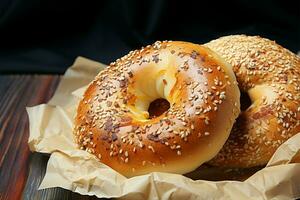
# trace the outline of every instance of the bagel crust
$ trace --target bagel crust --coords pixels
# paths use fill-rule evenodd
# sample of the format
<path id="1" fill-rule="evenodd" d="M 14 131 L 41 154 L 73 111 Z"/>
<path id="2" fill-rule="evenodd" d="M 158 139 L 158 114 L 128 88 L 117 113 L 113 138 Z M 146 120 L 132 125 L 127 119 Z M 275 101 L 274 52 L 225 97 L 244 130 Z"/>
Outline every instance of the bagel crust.
<path id="1" fill-rule="evenodd" d="M 191 43 L 166 41 L 155 43 L 139 50 L 133 51 L 110 65 L 104 70 L 100 72 L 85 92 L 84 97 L 79 104 L 75 121 L 74 135 L 80 148 L 94 154 L 99 160 L 127 177 L 143 174 L 155 171 L 178 173 L 182 174 L 193 170 L 203 163 L 214 157 L 222 147 L 228 137 L 233 124 L 239 113 L 239 103 L 240 93 L 231 67 L 212 51 L 205 47 Z M 150 103 L 157 99 L 166 99 L 170 104 L 170 108 L 162 114 L 153 118 L 149 117 L 148 108 Z"/>
<path id="2" fill-rule="evenodd" d="M 233 70 L 236 76 L 241 91 L 248 93 L 252 103 L 250 107 L 241 113 L 235 124 L 228 140 L 217 156 L 208 163 L 216 166 L 233 167 L 237 167 L 241 168 L 257 166 L 266 164 L 279 146 L 289 138 L 296 134 L 300 131 L 300 60 L 298 56 L 274 42 L 267 39 L 256 36 L 235 35 L 220 38 L 210 42 L 205 45 L 217 53 L 233 66 Z"/>

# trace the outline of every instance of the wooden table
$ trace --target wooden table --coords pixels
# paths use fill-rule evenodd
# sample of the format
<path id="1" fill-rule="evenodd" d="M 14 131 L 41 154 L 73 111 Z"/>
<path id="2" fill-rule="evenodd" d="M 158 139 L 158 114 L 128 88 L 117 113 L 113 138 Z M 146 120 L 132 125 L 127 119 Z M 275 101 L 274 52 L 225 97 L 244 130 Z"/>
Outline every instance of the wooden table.
<path id="1" fill-rule="evenodd" d="M 36 153 L 31 153 L 28 147 L 27 142 L 29 134 L 28 122 L 28 118 L 25 107 L 45 103 L 51 98 L 60 80 L 60 76 L 56 75 L 1 75 L 0 78 L 0 200 L 23 199 L 31 200 L 35 199 L 39 200 L 44 199 L 96 199 L 95 197 L 83 196 L 60 188 L 56 188 L 41 190 L 37 190 L 44 176 L 49 156 Z"/>

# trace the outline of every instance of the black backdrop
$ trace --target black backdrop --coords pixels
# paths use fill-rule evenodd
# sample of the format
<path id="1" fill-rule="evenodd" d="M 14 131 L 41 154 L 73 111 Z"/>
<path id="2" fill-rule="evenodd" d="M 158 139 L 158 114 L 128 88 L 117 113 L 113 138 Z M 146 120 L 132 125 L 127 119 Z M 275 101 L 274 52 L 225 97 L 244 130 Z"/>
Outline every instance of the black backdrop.
<path id="1" fill-rule="evenodd" d="M 125 54 L 132 49 L 149 44 L 157 40 L 183 40 L 198 43 L 203 43 L 223 35 L 242 33 L 252 35 L 260 35 L 276 41 L 294 52 L 300 51 L 300 1 L 268 0 L 233 0 L 213 1 L 209 0 L 201 1 L 182 1 L 154 0 L 150 1 L 136 0 L 126 1 L 102 0 L 75 0 L 71 1 L 63 0 L 0 0 L 0 73 L 63 73 L 74 60 L 79 55 L 105 63 L 108 63 Z"/>

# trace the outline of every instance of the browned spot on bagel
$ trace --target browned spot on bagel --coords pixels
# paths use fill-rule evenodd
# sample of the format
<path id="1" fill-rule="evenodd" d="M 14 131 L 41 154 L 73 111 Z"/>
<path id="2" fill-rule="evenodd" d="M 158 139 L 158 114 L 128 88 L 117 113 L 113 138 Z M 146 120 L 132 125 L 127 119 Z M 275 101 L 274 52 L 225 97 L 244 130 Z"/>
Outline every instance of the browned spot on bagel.
<path id="1" fill-rule="evenodd" d="M 256 120 L 259 119 L 260 119 L 270 114 L 273 114 L 273 110 L 272 106 L 268 105 L 270 106 L 265 106 L 260 108 L 259 112 L 255 112 L 252 116 L 252 118 Z"/>

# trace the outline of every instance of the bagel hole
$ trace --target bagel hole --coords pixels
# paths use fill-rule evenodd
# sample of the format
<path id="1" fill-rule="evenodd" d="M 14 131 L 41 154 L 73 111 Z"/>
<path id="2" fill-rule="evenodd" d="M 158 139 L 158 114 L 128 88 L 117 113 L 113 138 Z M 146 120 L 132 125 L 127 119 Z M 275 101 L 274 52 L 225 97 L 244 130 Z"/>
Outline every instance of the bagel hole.
<path id="1" fill-rule="evenodd" d="M 250 98 L 247 92 L 241 92 L 240 100 L 241 106 L 241 111 L 245 111 L 246 110 L 250 107 L 252 103 Z"/>
<path id="2" fill-rule="evenodd" d="M 170 107 L 170 104 L 166 99 L 160 98 L 158 99 L 157 99 L 151 102 L 148 109 L 149 117 L 149 119 L 151 119 L 159 116 L 166 112 Z"/>

